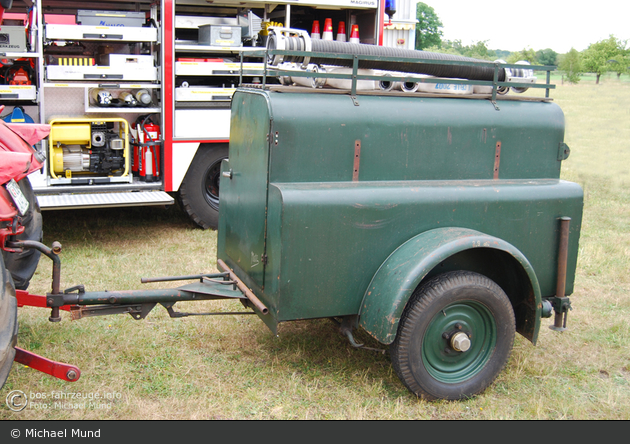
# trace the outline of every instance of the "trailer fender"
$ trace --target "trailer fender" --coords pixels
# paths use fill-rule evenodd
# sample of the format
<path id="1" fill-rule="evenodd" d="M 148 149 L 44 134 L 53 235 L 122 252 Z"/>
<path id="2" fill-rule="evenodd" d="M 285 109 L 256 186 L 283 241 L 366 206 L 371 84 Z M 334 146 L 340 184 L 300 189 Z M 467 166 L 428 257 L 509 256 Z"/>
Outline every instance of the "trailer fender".
<path id="1" fill-rule="evenodd" d="M 517 261 L 530 283 L 535 303 L 529 305 L 528 319 L 532 326 L 526 336 L 535 344 L 540 324 L 540 315 L 542 307 L 541 296 L 538 280 L 532 266 L 523 254 L 512 245 L 498 238 L 474 230 L 461 228 L 439 228 L 424 232 L 410 239 L 395 250 L 378 269 L 365 293 L 360 310 L 358 324 L 382 344 L 391 344 L 396 336 L 399 322 L 405 307 L 413 292 L 427 275 L 437 266 L 457 253 L 481 248 L 497 250 L 507 253 Z"/>

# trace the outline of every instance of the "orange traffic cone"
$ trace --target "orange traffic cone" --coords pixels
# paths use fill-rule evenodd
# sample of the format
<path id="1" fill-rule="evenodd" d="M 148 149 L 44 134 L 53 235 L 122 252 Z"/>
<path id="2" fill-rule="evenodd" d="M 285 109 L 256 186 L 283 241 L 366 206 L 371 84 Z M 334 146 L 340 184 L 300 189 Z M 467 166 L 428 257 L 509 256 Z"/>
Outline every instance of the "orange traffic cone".
<path id="1" fill-rule="evenodd" d="M 352 24 L 352 28 L 350 37 L 349 42 L 352 43 L 360 43 L 359 36 L 359 28 L 357 24 L 353 25 Z"/>
<path id="2" fill-rule="evenodd" d="M 340 21 L 338 27 L 338 31 L 336 39 L 336 41 L 342 42 L 346 42 L 346 34 L 345 23 L 344 21 Z"/>
<path id="3" fill-rule="evenodd" d="M 332 41 L 333 39 L 333 32 L 332 19 L 330 18 L 326 18 L 325 21 L 324 30 L 322 36 L 322 40 L 327 40 Z"/>
<path id="4" fill-rule="evenodd" d="M 319 21 L 318 20 L 314 20 L 313 22 L 311 35 L 311 39 L 319 39 L 321 38 Z"/>

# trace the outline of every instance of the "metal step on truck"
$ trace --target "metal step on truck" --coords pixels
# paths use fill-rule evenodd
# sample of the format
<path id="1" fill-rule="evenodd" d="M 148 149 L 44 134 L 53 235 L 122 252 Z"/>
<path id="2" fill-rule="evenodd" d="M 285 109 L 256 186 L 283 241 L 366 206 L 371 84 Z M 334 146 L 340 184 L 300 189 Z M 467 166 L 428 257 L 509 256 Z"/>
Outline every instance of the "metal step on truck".
<path id="1" fill-rule="evenodd" d="M 263 83 L 238 87 L 231 101 L 229 159 L 222 162 L 217 264 L 218 273 L 143 279 L 147 282 L 191 280 L 176 289 L 90 292 L 80 285 L 61 290 L 59 248 L 13 239 L 20 225 L 19 214 L 6 220 L 2 242 L 5 257 L 25 249 L 36 249 L 53 259 L 53 284 L 50 294 L 39 296 L 12 289 L 11 281 L 3 282 L 3 301 L 17 296 L 17 305 L 36 305 L 51 308 L 51 321 L 61 321 L 60 310 L 69 310 L 73 319 L 126 312 L 141 320 L 159 303 L 174 317 L 186 316 L 173 308 L 179 300 L 238 299 L 276 334 L 281 323 L 305 319 L 332 318 L 353 347 L 369 348 L 355 340 L 353 331 L 359 327 L 389 349 L 393 366 L 405 387 L 423 399 L 464 399 L 485 391 L 507 364 L 517 332 L 536 345 L 543 318 L 554 317 L 550 329 L 566 330 L 577 261 L 584 195 L 579 185 L 560 179 L 562 161 L 568 157 L 563 111 L 549 98 L 551 67 L 513 65 L 410 50 L 384 48 L 354 43 L 311 40 L 304 31 L 271 27 L 265 55 Z M 78 368 L 57 362 L 46 368 L 44 358 L 17 348 L 14 340 L 3 342 L 5 357 L 19 349 L 16 359 L 72 382 L 80 376 Z M 3 308 L 6 319 L 16 319 L 16 308 Z M 282 85 L 265 83 L 268 75 L 283 79 Z M 546 73 L 546 80 L 537 83 L 533 71 Z M 5 328 L 7 338 L 16 330 L 14 321 Z M 528 89 L 543 93 L 525 96 Z"/>

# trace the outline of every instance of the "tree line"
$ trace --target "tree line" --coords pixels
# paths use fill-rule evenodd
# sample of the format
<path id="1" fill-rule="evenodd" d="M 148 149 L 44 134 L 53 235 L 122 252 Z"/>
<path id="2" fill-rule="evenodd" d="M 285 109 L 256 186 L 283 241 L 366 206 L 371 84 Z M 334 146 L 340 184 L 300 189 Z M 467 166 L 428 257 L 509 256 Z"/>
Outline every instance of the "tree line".
<path id="1" fill-rule="evenodd" d="M 623 73 L 630 73 L 630 51 L 627 40 L 621 40 L 612 35 L 606 39 L 590 44 L 588 48 L 582 51 L 578 51 L 573 48 L 565 54 L 560 54 L 549 48 L 535 51 L 529 47 L 517 52 L 513 52 L 502 50 L 492 50 L 487 47 L 487 41 L 477 41 L 470 45 L 463 45 L 461 40 L 442 40 L 443 35 L 441 29 L 443 25 L 433 8 L 422 2 L 417 2 L 417 16 L 415 49 L 452 54 L 492 61 L 500 59 L 510 63 L 524 60 L 536 65 L 556 66 L 564 75 L 567 81 L 571 83 L 578 83 L 583 73 L 592 73 L 596 75 L 596 83 L 599 83 L 601 75 L 607 72 L 615 72 L 619 78 Z"/>

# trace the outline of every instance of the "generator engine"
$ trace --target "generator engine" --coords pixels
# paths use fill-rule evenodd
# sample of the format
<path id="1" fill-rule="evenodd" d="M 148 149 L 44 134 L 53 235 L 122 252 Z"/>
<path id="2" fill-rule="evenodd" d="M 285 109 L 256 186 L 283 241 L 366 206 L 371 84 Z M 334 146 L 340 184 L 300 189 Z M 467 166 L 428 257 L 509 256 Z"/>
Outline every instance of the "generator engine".
<path id="1" fill-rule="evenodd" d="M 71 177 L 73 173 L 92 173 L 106 175 L 112 175 L 123 172 L 125 168 L 126 155 L 125 150 L 126 142 L 117 132 L 113 131 L 114 124 L 110 122 L 87 122 L 74 125 L 80 135 L 76 138 L 80 140 L 64 141 L 58 140 L 53 148 L 53 157 L 52 161 L 54 173 Z M 76 142 L 71 144 L 67 142 Z"/>

